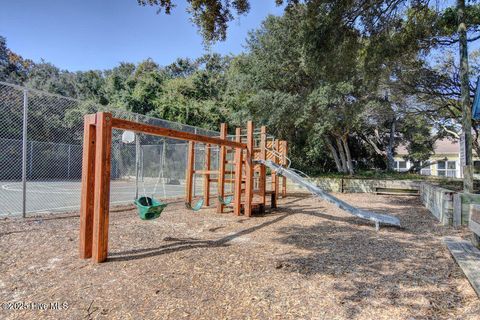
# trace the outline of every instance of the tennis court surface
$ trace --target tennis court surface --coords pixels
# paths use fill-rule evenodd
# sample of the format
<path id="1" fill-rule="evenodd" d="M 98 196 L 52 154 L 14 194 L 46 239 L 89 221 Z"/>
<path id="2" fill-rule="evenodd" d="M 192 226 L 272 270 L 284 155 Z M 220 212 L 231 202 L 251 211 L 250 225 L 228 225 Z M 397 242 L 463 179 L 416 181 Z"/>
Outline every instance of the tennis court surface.
<path id="1" fill-rule="evenodd" d="M 61 212 L 78 210 L 80 205 L 80 199 L 81 181 L 33 181 L 27 182 L 26 191 L 26 207 L 27 213 L 33 214 Z M 1 182 L 0 193 L 0 216 L 22 215 L 22 182 L 18 181 L 5 181 Z M 135 180 L 122 181 L 112 181 L 110 196 L 111 205 L 117 205 L 133 203 L 136 192 Z M 161 184 L 159 184 L 155 193 L 160 198 L 176 198 L 184 195 L 184 184 L 176 185 L 169 184 L 165 186 L 165 195 Z M 146 194 L 151 195 L 155 185 L 155 181 L 145 181 L 145 183 L 139 183 L 138 195 Z"/>

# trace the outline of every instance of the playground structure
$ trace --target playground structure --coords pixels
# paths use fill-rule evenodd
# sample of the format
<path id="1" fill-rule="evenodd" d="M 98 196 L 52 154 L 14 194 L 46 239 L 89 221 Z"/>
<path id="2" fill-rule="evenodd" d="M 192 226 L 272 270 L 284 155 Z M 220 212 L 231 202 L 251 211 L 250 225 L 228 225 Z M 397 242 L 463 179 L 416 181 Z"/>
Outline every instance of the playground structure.
<path id="1" fill-rule="evenodd" d="M 185 184 L 185 202 L 188 208 L 197 211 L 203 206 L 210 206 L 210 183 L 216 181 L 218 189 L 216 208 L 217 213 L 224 213 L 227 206 L 231 206 L 235 215 L 243 215 L 250 217 L 255 212 L 264 213 L 266 205 L 267 194 L 271 195 L 270 207 L 275 208 L 279 195 L 286 196 L 287 191 L 286 177 L 308 190 L 314 195 L 333 203 L 343 210 L 357 217 L 374 222 L 378 231 L 380 224 L 401 226 L 398 218 L 356 208 L 326 192 L 307 180 L 301 172 L 290 168 L 290 161 L 287 156 L 287 142 L 267 138 L 266 126 L 262 126 L 259 132 L 255 132 L 252 120 L 248 121 L 246 130 L 243 134 L 241 128 L 237 128 L 234 136 L 227 136 L 227 124 L 221 124 L 220 137 L 206 136 L 112 117 L 112 113 L 100 112 L 85 116 L 82 173 L 82 182 L 80 216 L 80 258 L 92 258 L 96 263 L 105 262 L 108 254 L 109 205 L 111 170 L 111 157 L 112 129 L 116 129 L 188 141 L 187 164 Z M 203 175 L 203 197 L 192 206 L 194 196 L 193 187 L 195 175 Z M 195 166 L 195 144 L 204 144 L 205 155 L 204 168 L 197 170 Z M 210 166 L 212 146 L 219 146 L 219 170 L 211 170 Z M 267 167 L 271 169 L 271 190 L 267 191 Z M 153 217 L 158 217 L 166 204 L 155 202 L 162 209 Z M 234 188 L 229 192 L 225 192 L 227 183 Z"/>
<path id="2" fill-rule="evenodd" d="M 235 214 L 240 215 L 243 211 L 248 218 L 253 212 L 264 213 L 267 202 L 267 195 L 270 195 L 270 207 L 275 209 L 278 196 L 286 197 L 286 178 L 277 176 L 276 172 L 271 172 L 271 189 L 267 189 L 267 170 L 263 164 L 256 162 L 258 160 L 268 160 L 280 164 L 287 164 L 287 142 L 268 138 L 265 125 L 261 127 L 260 131 L 255 132 L 252 122 L 248 122 L 246 131 L 242 132 L 241 128 L 236 128 L 236 135 L 227 135 L 227 126 L 224 122 L 220 126 L 220 139 L 234 141 L 245 145 L 246 149 L 238 148 L 230 148 L 224 145 L 219 145 L 218 162 L 218 170 L 211 170 L 211 151 L 214 147 L 210 144 L 205 144 L 204 155 L 204 169 L 195 169 L 196 141 L 190 141 L 188 146 L 185 201 L 187 207 L 199 209 L 197 204 L 202 204 L 208 207 L 211 199 L 210 190 L 210 183 L 217 182 L 217 196 L 216 211 L 224 214 L 226 207 L 231 206 Z M 196 175 L 203 176 L 203 197 L 193 206 L 192 202 L 194 197 L 194 180 Z M 251 190 L 253 195 L 246 197 L 246 190 Z M 252 154 L 251 158 L 247 154 Z"/>
<path id="3" fill-rule="evenodd" d="M 86 115 L 84 119 L 84 133 L 80 219 L 80 258 L 92 258 L 96 262 L 102 262 L 106 260 L 108 252 L 109 203 L 110 185 L 112 129 L 116 129 L 189 141 L 186 176 L 186 204 L 191 205 L 193 198 L 193 184 L 194 174 L 203 175 L 204 186 L 203 205 L 210 206 L 210 183 L 216 180 L 218 188 L 217 212 L 222 213 L 228 205 L 232 205 L 234 214 L 250 217 L 254 212 L 264 212 L 266 204 L 267 194 L 271 195 L 270 206 L 275 208 L 282 185 L 281 195 L 286 196 L 286 180 L 273 172 L 271 180 L 272 186 L 271 191 L 267 191 L 266 166 L 254 160 L 269 160 L 281 165 L 287 162 L 287 145 L 285 141 L 272 140 L 267 141 L 266 127 L 262 127 L 260 132 L 255 132 L 252 121 L 247 122 L 246 131 L 243 135 L 241 129 L 237 127 L 235 136 L 228 136 L 226 123 L 221 125 L 220 137 L 205 136 L 117 118 L 106 112 Z M 195 153 L 195 144 L 205 144 L 205 168 L 198 170 L 194 169 Z M 210 170 L 210 146 L 219 146 L 219 170 Z M 225 184 L 233 184 L 233 194 L 225 192 Z"/>

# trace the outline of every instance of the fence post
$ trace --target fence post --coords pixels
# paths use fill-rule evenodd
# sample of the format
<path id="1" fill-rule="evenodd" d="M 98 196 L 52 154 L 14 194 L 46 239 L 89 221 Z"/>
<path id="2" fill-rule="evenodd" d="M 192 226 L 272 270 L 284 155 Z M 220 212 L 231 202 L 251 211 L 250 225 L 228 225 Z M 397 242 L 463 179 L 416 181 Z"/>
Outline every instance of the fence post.
<path id="1" fill-rule="evenodd" d="M 193 196 L 195 196 L 196 186 L 196 176 L 194 173 L 192 178 L 193 182 Z M 198 168 L 196 168 L 196 161 L 195 159 L 197 158 L 194 158 L 193 165 L 193 171 L 196 172 L 194 171 Z M 197 134 L 197 129 L 195 126 L 194 131 L 194 133 Z M 197 144 L 194 145 L 197 146 Z"/>
<path id="2" fill-rule="evenodd" d="M 68 147 L 68 151 L 67 168 L 67 178 L 69 181 L 70 177 L 70 173 L 71 159 L 71 146 L 69 143 Z"/>
<path id="3" fill-rule="evenodd" d="M 135 134 L 135 199 L 138 199 L 138 193 L 139 177 L 140 157 L 139 159 L 140 151 L 140 134 L 136 133 Z M 136 122 L 139 122 L 138 115 L 136 117 Z"/>
<path id="4" fill-rule="evenodd" d="M 28 172 L 29 170 L 29 175 L 30 179 L 33 179 L 33 174 L 32 176 L 33 168 L 33 141 L 31 141 L 30 144 L 30 150 L 29 165 Z"/>
<path id="5" fill-rule="evenodd" d="M 23 92 L 23 121 L 22 144 L 22 217 L 25 218 L 26 216 L 26 191 L 27 169 L 27 136 L 28 114 L 28 91 L 25 89 Z"/>

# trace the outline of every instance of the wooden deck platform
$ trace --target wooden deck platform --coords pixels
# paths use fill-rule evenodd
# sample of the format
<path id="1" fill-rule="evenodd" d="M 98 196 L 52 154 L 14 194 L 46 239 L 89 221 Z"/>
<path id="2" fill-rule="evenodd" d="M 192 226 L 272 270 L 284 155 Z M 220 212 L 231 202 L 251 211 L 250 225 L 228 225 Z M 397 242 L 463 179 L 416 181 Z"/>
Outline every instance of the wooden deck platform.
<path id="1" fill-rule="evenodd" d="M 457 263 L 460 267 L 472 286 L 476 293 L 480 298 L 480 250 L 473 246 L 474 245 L 470 242 L 457 237 L 444 237 L 443 240 L 447 246 L 451 254 Z"/>

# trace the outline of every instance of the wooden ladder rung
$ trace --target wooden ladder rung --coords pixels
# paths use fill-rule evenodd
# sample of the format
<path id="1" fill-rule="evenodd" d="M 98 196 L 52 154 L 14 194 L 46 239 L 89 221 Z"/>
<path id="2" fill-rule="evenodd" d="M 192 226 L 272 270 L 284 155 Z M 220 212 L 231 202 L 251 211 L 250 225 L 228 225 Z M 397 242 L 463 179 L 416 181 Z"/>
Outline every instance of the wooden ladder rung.
<path id="1" fill-rule="evenodd" d="M 224 182 L 227 183 L 235 183 L 235 179 L 224 179 Z M 242 183 L 245 183 L 245 181 L 246 180 L 242 179 Z"/>
<path id="2" fill-rule="evenodd" d="M 235 161 L 228 160 L 224 162 L 227 164 L 236 164 Z M 247 160 L 242 160 L 242 163 L 245 163 L 246 161 Z"/>
<path id="3" fill-rule="evenodd" d="M 198 174 L 217 174 L 219 173 L 218 170 L 194 170 L 193 173 Z"/>

